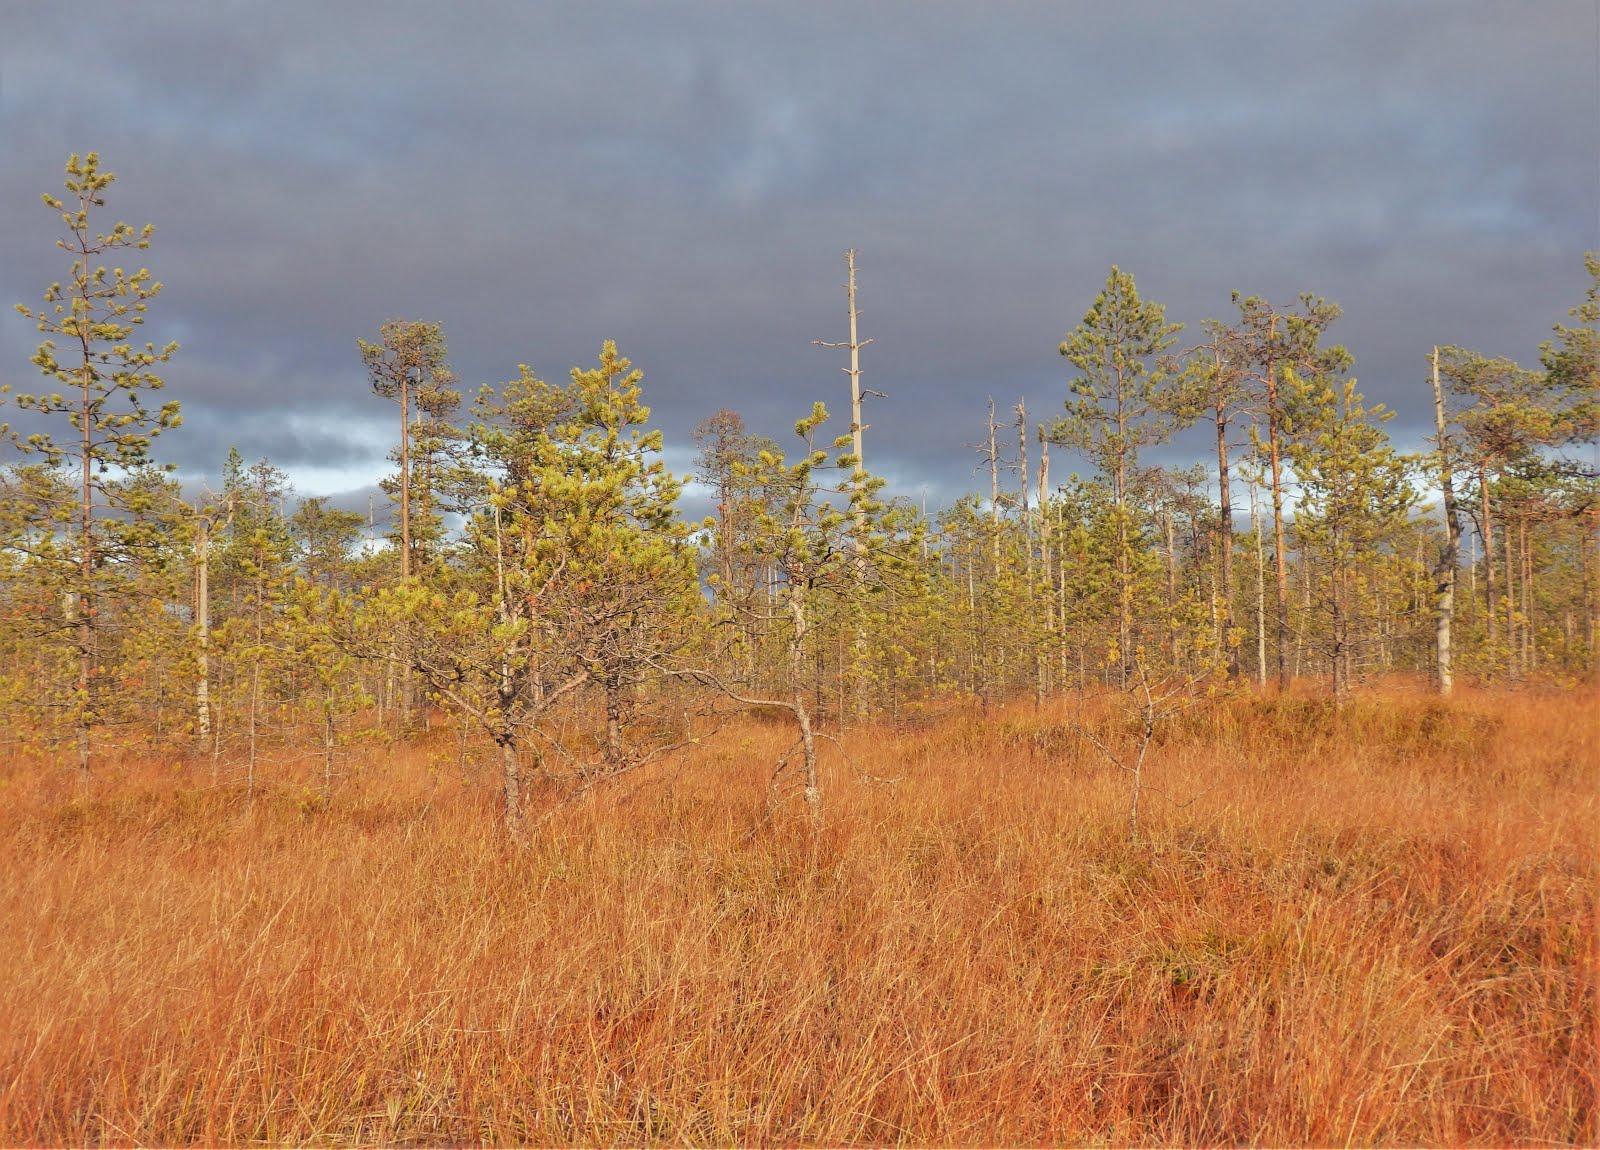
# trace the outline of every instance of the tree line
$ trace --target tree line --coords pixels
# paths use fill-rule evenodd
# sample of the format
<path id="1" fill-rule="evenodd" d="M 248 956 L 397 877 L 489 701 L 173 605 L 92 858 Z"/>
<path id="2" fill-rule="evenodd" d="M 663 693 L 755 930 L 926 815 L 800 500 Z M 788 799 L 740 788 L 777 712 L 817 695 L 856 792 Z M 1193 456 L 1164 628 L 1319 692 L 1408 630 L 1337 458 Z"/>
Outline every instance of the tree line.
<path id="1" fill-rule="evenodd" d="M 1600 481 L 1582 453 L 1596 438 L 1600 372 L 1600 256 L 1588 254 L 1589 294 L 1552 332 L 1535 370 L 1459 348 L 1434 348 L 1418 386 L 1434 386 L 1439 419 L 1432 450 L 1408 456 L 1389 442 L 1386 410 L 1358 390 L 1350 352 L 1329 340 L 1340 308 L 1312 294 L 1287 303 L 1234 294 L 1231 313 L 1188 339 L 1119 267 L 1064 341 L 1065 403 L 1035 423 L 1020 403 L 1001 421 L 991 398 L 978 449 L 989 487 L 932 512 L 888 493 L 864 460 L 854 254 L 850 252 L 849 342 L 852 425 L 839 430 L 818 402 L 784 445 L 751 432 L 737 412 L 717 411 L 696 428 L 698 480 L 713 494 L 714 515 L 687 522 L 634 366 L 608 340 L 593 363 L 552 384 L 522 365 L 513 379 L 463 392 L 438 323 L 395 320 L 353 348 L 376 396 L 398 405 L 391 525 L 379 541 L 366 517 L 295 495 L 282 469 L 229 452 L 220 491 L 187 500 L 154 446 L 181 419 L 159 373 L 178 348 L 136 340 L 162 285 L 120 263 L 150 245 L 153 228 L 102 222 L 110 174 L 94 153 L 68 160 L 64 196 L 47 195 L 71 267 L 25 314 L 38 325 L 40 390 L 12 394 L 11 456 L 0 469 L 0 700 L 14 746 L 70 759 L 87 782 L 104 747 L 151 740 L 195 749 L 250 790 L 283 754 L 316 749 L 330 790 L 351 739 L 401 737 L 448 718 L 463 760 L 495 764 L 511 835 L 523 837 L 529 779 L 565 801 L 713 733 L 726 706 L 766 709 L 793 722 L 795 745 L 774 772 L 774 799 L 793 793 L 819 816 L 818 737 L 873 718 L 907 721 L 936 699 L 1040 697 L 1097 686 L 1156 695 L 1323 677 L 1336 695 L 1391 671 L 1512 681 L 1592 678 L 1600 664 Z M 1215 457 L 1186 468 L 1151 465 L 1152 451 L 1197 424 L 1215 441 Z M 1053 481 L 1052 453 L 1071 452 L 1087 473 Z"/>

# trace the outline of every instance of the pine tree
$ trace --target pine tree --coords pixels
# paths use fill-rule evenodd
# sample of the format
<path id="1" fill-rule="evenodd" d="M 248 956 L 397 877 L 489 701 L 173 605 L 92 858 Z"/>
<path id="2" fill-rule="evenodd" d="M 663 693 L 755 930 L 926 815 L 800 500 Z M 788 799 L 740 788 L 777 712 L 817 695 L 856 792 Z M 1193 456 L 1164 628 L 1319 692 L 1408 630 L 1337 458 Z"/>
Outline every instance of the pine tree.
<path id="1" fill-rule="evenodd" d="M 1349 369 L 1352 359 L 1342 346 L 1320 346 L 1327 329 L 1342 313 L 1338 305 L 1306 292 L 1299 297 L 1300 311 L 1281 309 L 1260 297 L 1243 297 L 1236 291 L 1232 298 L 1240 313 L 1235 344 L 1249 361 L 1257 419 L 1266 424 L 1266 440 L 1252 433 L 1264 461 L 1271 501 L 1277 607 L 1275 619 L 1277 681 L 1285 689 L 1290 681 L 1288 654 L 1290 643 L 1288 556 L 1284 510 L 1285 482 L 1282 465 L 1286 394 L 1284 386 L 1284 373 L 1293 371 L 1305 377 L 1332 378 Z"/>
<path id="2" fill-rule="evenodd" d="M 297 697 L 293 682 L 298 667 L 292 655 L 285 610 L 293 587 L 293 540 L 283 509 L 291 495 L 287 474 L 264 458 L 243 471 L 238 468 L 236 454 L 231 452 L 225 479 L 224 501 L 230 509 L 219 559 L 227 604 L 223 621 L 211 636 L 224 690 L 218 692 L 220 710 L 234 703 L 234 722 L 217 722 L 213 734 L 214 765 L 220 762 L 223 733 L 237 722 L 243 747 L 246 794 L 255 793 L 268 722 L 274 701 L 284 704 Z"/>
<path id="3" fill-rule="evenodd" d="M 525 840 L 522 759 L 533 740 L 565 768 L 544 773 L 567 783 L 563 801 L 646 764 L 663 752 L 661 724 L 644 721 L 638 689 L 655 675 L 660 658 L 681 644 L 698 599 L 689 530 L 675 518 L 679 484 L 660 460 L 660 434 L 644 428 L 650 413 L 640 400 L 640 376 L 607 340 L 596 369 L 575 369 L 568 387 L 552 387 L 523 366 L 519 379 L 481 392 L 475 404 L 469 456 L 477 461 L 481 508 L 466 525 L 461 562 L 439 570 L 428 587 L 408 581 L 368 592 L 351 643 L 369 656 L 381 655 L 392 639 L 443 705 L 482 727 L 500 749 L 507 832 L 516 842 Z M 557 738 L 546 726 L 546 717 L 593 686 L 600 696 L 603 718 L 596 756 Z M 650 745 L 641 749 L 629 740 L 639 726 Z"/>
<path id="4" fill-rule="evenodd" d="M 1160 357 L 1174 342 L 1183 325 L 1166 323 L 1163 306 L 1141 300 L 1132 277 L 1113 265 L 1104 288 L 1079 325 L 1060 346 L 1060 352 L 1081 373 L 1068 383 L 1074 398 L 1067 401 L 1066 414 L 1051 427 L 1051 441 L 1081 450 L 1106 477 L 1112 494 L 1116 568 L 1118 584 L 1117 633 L 1121 659 L 1132 650 L 1137 557 L 1143 526 L 1134 498 L 1139 455 L 1144 448 L 1166 442 L 1188 415 L 1191 404 L 1173 371 Z"/>
<path id="5" fill-rule="evenodd" d="M 397 401 L 400 407 L 401 433 L 399 439 L 399 534 L 400 574 L 402 579 L 412 576 L 413 558 L 412 521 L 412 438 L 411 406 L 413 399 L 432 394 L 440 405 L 448 407 L 447 397 L 453 392 L 454 374 L 448 365 L 448 355 L 441 326 L 434 322 L 393 320 L 382 325 L 378 342 L 357 341 L 372 389 L 377 395 Z"/>
<path id="6" fill-rule="evenodd" d="M 854 646 L 845 639 L 856 631 L 854 605 L 871 596 L 896 593 L 911 584 L 922 537 L 916 530 L 907 531 L 899 513 L 877 501 L 884 481 L 858 470 L 848 434 L 835 441 L 836 456 L 817 444 L 829 415 L 819 402 L 795 427 L 805 450 L 792 464 L 776 451 L 762 451 L 754 463 L 742 466 L 752 484 L 768 494 L 753 522 L 744 546 L 773 570 L 774 634 L 780 639 L 787 680 L 783 695 L 758 696 L 729 679 L 717 654 L 673 661 L 671 673 L 709 685 L 744 705 L 785 709 L 795 720 L 797 740 L 781 757 L 773 776 L 773 800 L 781 793 L 784 774 L 797 753 L 801 762 L 800 791 L 814 829 L 821 825 L 823 798 L 816 748 L 817 698 L 808 688 L 822 652 L 819 626 L 831 620 L 838 626 L 839 647 Z M 840 684 L 848 673 L 841 658 Z"/>
<path id="7" fill-rule="evenodd" d="M 547 490 L 570 507 L 571 526 L 561 534 L 568 577 L 586 588 L 585 594 L 569 599 L 570 625 L 564 633 L 590 667 L 604 699 L 606 768 L 614 773 L 634 765 L 623 731 L 635 718 L 634 690 L 654 673 L 653 660 L 686 642 L 685 626 L 694 613 L 697 579 L 688 528 L 678 520 L 677 505 L 681 485 L 661 460 L 662 433 L 646 429 L 651 411 L 641 403 L 641 375 L 608 339 L 594 368 L 572 370 L 573 416 L 552 431 L 564 470 L 545 479 Z"/>
<path id="8" fill-rule="evenodd" d="M 1284 373 L 1285 411 L 1294 434 L 1287 444 L 1287 457 L 1299 483 L 1301 497 L 1293 528 L 1319 614 L 1327 624 L 1309 636 L 1324 640 L 1336 696 L 1347 693 L 1366 638 L 1361 629 L 1361 616 L 1374 600 L 1372 581 L 1382 546 L 1397 528 L 1404 526 L 1416 496 L 1409 482 L 1409 462 L 1393 450 L 1380 425 L 1392 416 L 1381 404 L 1367 406 L 1353 379 L 1341 382 L 1321 377 L 1303 379 L 1291 370 Z"/>
<path id="9" fill-rule="evenodd" d="M 366 519 L 359 513 L 330 508 L 325 497 L 301 499 L 289 523 L 302 577 L 313 586 L 349 591 L 352 581 L 350 563 Z"/>
<path id="10" fill-rule="evenodd" d="M 67 233 L 56 244 L 73 257 L 67 281 L 55 283 L 44 293 L 44 307 L 17 306 L 46 336 L 31 360 L 60 391 L 17 394 L 17 407 L 40 416 L 37 431 L 12 436 L 22 451 L 41 456 L 50 467 L 77 466 L 78 504 L 73 529 L 72 572 L 65 579 L 64 613 L 78 670 L 68 713 L 76 736 L 79 777 L 86 781 L 92 772 L 92 737 L 108 702 L 100 686 L 108 673 L 100 645 L 102 601 L 115 590 L 118 566 L 107 561 L 122 544 L 115 519 L 101 514 L 120 511 L 123 491 L 114 484 L 117 477 L 145 465 L 153 438 L 180 422 L 176 400 L 152 410 L 146 396 L 164 387 L 164 381 L 153 369 L 173 356 L 178 345 L 130 342 L 161 286 L 144 267 L 130 273 L 113 262 L 120 252 L 148 249 L 154 225 L 137 229 L 119 220 L 107 232 L 96 231 L 98 212 L 116 175 L 101 169 L 98 153 L 73 154 L 66 163 L 66 200 L 46 194 L 43 202 L 58 213 Z M 52 431 L 51 418 L 67 427 Z"/>

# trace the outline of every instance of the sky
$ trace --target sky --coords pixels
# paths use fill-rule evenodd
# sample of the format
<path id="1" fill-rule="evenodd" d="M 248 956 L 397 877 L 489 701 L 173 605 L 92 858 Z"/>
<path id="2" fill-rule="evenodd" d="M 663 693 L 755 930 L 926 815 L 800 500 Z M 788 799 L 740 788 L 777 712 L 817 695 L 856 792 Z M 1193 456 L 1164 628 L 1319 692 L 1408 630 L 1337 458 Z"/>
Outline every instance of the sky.
<path id="1" fill-rule="evenodd" d="M 1060 413 L 1071 371 L 1057 350 L 1117 263 L 1198 343 L 1201 320 L 1230 317 L 1233 290 L 1286 302 L 1309 290 L 1344 307 L 1331 337 L 1351 350 L 1362 392 L 1398 412 L 1389 430 L 1401 447 L 1420 448 L 1432 414 L 1425 361 L 1433 344 L 1456 344 L 1536 365 L 1539 344 L 1584 294 L 1583 251 L 1600 249 L 1600 0 L 1291 3 L 1023 2 L 375 2 L 44 3 L 0 0 L 0 303 L 32 303 L 69 268 L 42 192 L 59 192 L 68 153 L 96 150 L 116 176 L 106 216 L 157 227 L 145 261 L 162 284 L 142 337 L 183 346 L 164 373 L 185 420 L 155 445 L 190 486 L 217 485 L 228 448 L 285 468 L 298 491 L 364 510 L 398 432 L 397 406 L 370 393 L 356 344 L 396 317 L 441 322 L 463 386 L 511 380 L 523 362 L 552 382 L 593 359 L 607 337 L 636 363 L 675 470 L 692 468 L 694 424 L 723 407 L 782 444 L 817 399 L 848 427 L 846 353 L 812 345 L 847 338 L 843 252 L 857 248 L 863 384 L 888 396 L 868 401 L 866 462 L 899 492 L 941 504 L 988 484 L 974 473 L 990 395 L 1003 413 L 1024 400 L 1032 423 Z M 0 383 L 35 388 L 33 325 L 9 309 L 0 319 Z M 1173 463 L 1206 459 L 1203 436 L 1166 450 Z M 1089 467 L 1057 456 L 1055 474 Z"/>

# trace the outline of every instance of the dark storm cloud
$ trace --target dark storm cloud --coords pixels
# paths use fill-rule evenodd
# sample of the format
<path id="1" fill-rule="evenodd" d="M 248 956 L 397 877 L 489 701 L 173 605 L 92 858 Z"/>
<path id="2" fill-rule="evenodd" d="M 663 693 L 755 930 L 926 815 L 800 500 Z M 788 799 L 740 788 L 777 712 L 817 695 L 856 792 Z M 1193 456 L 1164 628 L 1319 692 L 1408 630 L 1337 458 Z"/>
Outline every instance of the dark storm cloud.
<path id="1" fill-rule="evenodd" d="M 394 316 L 442 320 L 465 383 L 510 378 L 521 361 L 556 379 L 611 337 L 646 371 L 646 394 L 683 461 L 693 423 L 723 405 L 779 438 L 815 397 L 844 412 L 842 357 L 810 342 L 844 337 L 842 249 L 859 247 L 867 384 L 891 394 L 871 411 L 871 459 L 910 494 L 926 483 L 937 500 L 967 489 L 987 394 L 1005 410 L 1023 396 L 1038 420 L 1059 409 L 1065 372 L 1055 349 L 1117 262 L 1179 321 L 1226 315 L 1232 288 L 1287 299 L 1309 289 L 1345 305 L 1340 329 L 1368 395 L 1400 408 L 1399 438 L 1422 433 L 1422 357 L 1435 341 L 1531 360 L 1550 325 L 1582 297 L 1581 251 L 1600 244 L 1594 4 L 1123 5 L 373 4 L 89 5 L 89 11 L 11 5 L 0 60 L 0 297 L 28 301 L 65 270 L 38 192 L 56 187 L 65 153 L 96 146 L 121 178 L 110 197 L 119 217 L 159 224 L 149 263 L 168 287 L 153 307 L 149 336 L 185 343 L 168 376 L 187 418 L 161 445 L 190 475 L 215 475 L 228 446 L 273 460 L 319 490 L 357 487 L 381 473 L 394 409 L 367 393 L 354 343 Z M 33 335 L 17 317 L 0 324 L 0 378 L 23 384 Z"/>

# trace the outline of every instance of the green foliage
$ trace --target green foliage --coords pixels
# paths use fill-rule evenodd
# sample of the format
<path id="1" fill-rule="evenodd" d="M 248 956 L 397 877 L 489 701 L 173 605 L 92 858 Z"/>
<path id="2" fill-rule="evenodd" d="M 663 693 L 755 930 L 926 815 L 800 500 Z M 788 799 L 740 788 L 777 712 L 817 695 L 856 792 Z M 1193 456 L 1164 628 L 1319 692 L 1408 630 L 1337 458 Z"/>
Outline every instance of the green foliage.
<path id="1" fill-rule="evenodd" d="M 1576 325 L 1555 324 L 1556 339 L 1541 345 L 1541 358 L 1551 389 L 1560 396 L 1569 438 L 1579 442 L 1593 442 L 1600 427 L 1600 252 L 1587 252 L 1585 256 L 1585 269 L 1591 279 L 1584 302 L 1569 311 L 1569 316 L 1579 321 Z"/>
<path id="2" fill-rule="evenodd" d="M 120 727 L 208 746 L 215 770 L 272 762 L 272 746 L 320 732 L 326 801 L 344 745 L 364 730 L 424 738 L 442 709 L 456 722 L 463 765 L 473 738 L 498 744 L 510 826 L 521 826 L 521 770 L 531 762 L 560 802 L 651 761 L 689 732 L 710 685 L 750 706 L 793 712 L 807 757 L 806 793 L 820 803 L 811 717 L 840 729 L 885 713 L 906 720 L 950 693 L 990 704 L 1101 682 L 1132 706 L 1144 748 L 1170 714 L 1210 698 L 1222 666 L 1238 681 L 1245 651 L 1261 673 L 1276 655 L 1283 678 L 1331 673 L 1341 694 L 1366 671 L 1426 668 L 1437 526 L 1414 514 L 1416 471 L 1382 433 L 1387 413 L 1361 399 L 1345 349 L 1323 343 L 1339 307 L 1309 293 L 1287 308 L 1235 294 L 1236 322 L 1208 322 L 1205 345 L 1173 357 L 1177 326 L 1117 266 L 1059 352 L 1073 367 L 1066 403 L 1038 440 L 1082 453 L 1093 473 L 1050 488 L 1047 466 L 1001 495 L 1002 450 L 991 444 L 995 488 L 921 513 L 860 468 L 848 435 L 830 440 L 821 403 L 795 425 L 801 447 L 789 456 L 724 410 L 697 428 L 699 478 L 714 494 L 715 518 L 688 525 L 635 369 L 608 340 L 595 362 L 550 385 L 522 366 L 514 379 L 481 390 L 465 414 L 440 324 L 393 320 L 358 345 L 372 390 L 402 408 L 396 474 L 379 481 L 399 502 L 392 548 L 362 545 L 363 516 L 293 495 L 281 469 L 229 452 L 220 497 L 189 509 L 151 452 L 158 435 L 178 424 L 178 404 L 153 401 L 174 346 L 134 342 L 160 284 L 116 259 L 148 245 L 151 229 L 98 223 L 112 177 L 93 154 L 68 161 L 66 198 L 45 197 L 62 221 L 71 270 L 24 313 L 42 333 L 33 359 L 47 386 L 16 397 L 19 461 L 0 470 L 0 708 L 32 748 L 76 747 L 86 773 L 92 738 Z M 1474 519 L 1457 616 L 1465 672 L 1571 681 L 1597 668 L 1600 585 L 1596 476 L 1576 448 L 1596 438 L 1600 256 L 1588 255 L 1589 293 L 1543 347 L 1539 371 L 1452 347 L 1442 357 L 1455 432 L 1442 467 L 1469 474 L 1460 504 Z M 1149 467 L 1148 453 L 1204 413 L 1215 421 L 1217 477 L 1229 475 L 1234 423 L 1253 421 L 1243 469 L 1271 491 L 1272 524 L 1234 536 L 1232 496 L 1208 468 Z M 1016 470 L 1025 470 L 1028 430 L 1020 405 Z"/>
<path id="3" fill-rule="evenodd" d="M 1178 428 L 1192 420 L 1197 410 L 1197 381 L 1191 374 L 1179 373 L 1162 355 L 1172 345 L 1183 325 L 1166 323 L 1163 306 L 1140 299 L 1132 276 L 1113 266 L 1106 284 L 1081 323 L 1060 346 L 1060 351 L 1081 373 L 1067 385 L 1073 397 L 1066 402 L 1066 414 L 1051 427 L 1052 441 L 1084 451 L 1111 486 L 1110 530 L 1117 587 L 1117 641 L 1109 657 L 1124 661 L 1135 644 L 1135 614 L 1145 586 L 1142 537 L 1149 520 L 1137 501 L 1139 451 L 1167 441 Z"/>
<path id="4" fill-rule="evenodd" d="M 401 576 L 410 576 L 420 543 L 423 551 L 442 542 L 442 525 L 434 506 L 435 469 L 455 438 L 448 419 L 460 405 L 461 395 L 454 387 L 456 375 L 447 363 L 448 354 L 440 324 L 397 320 L 383 324 L 378 342 L 357 341 L 374 394 L 399 402 L 401 422 L 398 477 L 383 482 L 384 489 L 397 498 L 400 513 L 395 538 L 400 550 Z M 412 404 L 426 419 L 412 420 Z"/>
<path id="5" fill-rule="evenodd" d="M 1291 370 L 1285 373 L 1286 407 L 1294 433 L 1287 446 L 1287 456 L 1299 482 L 1300 498 L 1294 528 L 1303 563 L 1308 565 L 1308 581 L 1329 619 L 1326 627 L 1315 627 L 1312 634 L 1327 637 L 1336 693 L 1348 688 L 1353 668 L 1360 666 L 1361 618 L 1371 615 L 1380 552 L 1404 526 L 1417 497 L 1410 482 L 1412 461 L 1394 452 L 1381 425 L 1393 416 L 1380 404 L 1367 407 L 1353 379 L 1337 383 L 1325 378 L 1302 379 Z"/>
<path id="6" fill-rule="evenodd" d="M 100 169 L 98 153 L 69 157 L 65 187 L 72 205 L 47 193 L 42 201 L 57 212 L 69 235 L 56 243 L 73 257 L 67 282 L 54 282 L 44 294 L 44 307 L 16 306 L 46 337 L 31 359 L 43 375 L 66 391 L 17 394 L 18 407 L 47 416 L 64 415 L 76 434 L 65 436 L 42 430 L 14 440 L 24 452 L 42 455 L 51 466 L 73 461 L 96 474 L 141 465 L 155 436 L 180 422 L 176 400 L 152 410 L 145 405 L 144 392 L 162 390 L 165 381 L 151 369 L 174 355 L 178 344 L 136 346 L 130 341 L 162 286 L 145 267 L 132 272 L 102 262 L 125 249 L 148 249 L 154 224 L 138 229 L 119 221 L 107 233 L 94 230 L 95 209 L 105 206 L 104 191 L 117 177 Z"/>
<path id="7" fill-rule="evenodd" d="M 94 730 L 118 702 L 116 690 L 107 689 L 122 677 L 99 640 L 110 597 L 128 592 L 136 566 L 110 560 L 133 560 L 140 547 L 149 484 L 131 480 L 147 466 L 149 447 L 156 436 L 181 422 L 176 400 L 152 410 L 146 394 L 161 390 L 165 381 L 152 369 L 170 359 L 178 345 L 133 344 L 132 338 L 161 287 L 146 267 L 130 272 L 110 262 L 123 251 L 147 249 L 154 228 L 115 223 L 109 231 L 97 231 L 98 211 L 115 176 L 100 169 L 98 153 L 70 156 L 66 168 L 68 201 L 48 194 L 43 197 L 67 231 L 56 245 L 73 257 L 66 282 L 54 282 L 43 294 L 43 307 L 16 306 L 45 336 L 31 359 L 53 390 L 15 395 L 17 407 L 34 415 L 28 434 L 8 433 L 23 454 L 39 456 L 52 469 L 77 464 L 77 514 L 63 518 L 59 508 L 31 505 L 52 528 L 74 523 L 74 543 L 38 557 L 56 566 L 50 579 L 61 588 L 61 627 L 48 632 L 51 642 L 71 643 L 77 662 L 76 681 L 61 714 L 76 732 L 80 774 L 89 777 Z"/>
<path id="8" fill-rule="evenodd" d="M 1051 428 L 1052 441 L 1081 450 L 1112 483 L 1119 507 L 1125 503 L 1128 486 L 1141 449 L 1165 442 L 1186 419 L 1193 419 L 1188 390 L 1172 386 L 1180 379 L 1160 357 L 1173 344 L 1183 324 L 1167 324 L 1163 305 L 1141 300 L 1132 276 L 1113 265 L 1106 284 L 1077 328 L 1061 343 L 1059 351 L 1080 373 L 1069 382 L 1065 414 Z"/>

